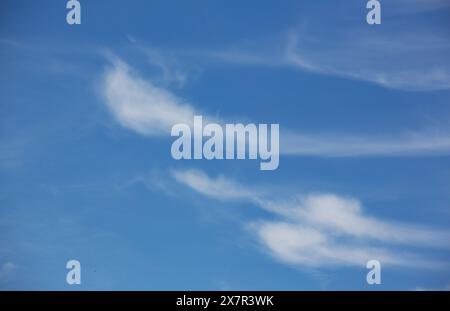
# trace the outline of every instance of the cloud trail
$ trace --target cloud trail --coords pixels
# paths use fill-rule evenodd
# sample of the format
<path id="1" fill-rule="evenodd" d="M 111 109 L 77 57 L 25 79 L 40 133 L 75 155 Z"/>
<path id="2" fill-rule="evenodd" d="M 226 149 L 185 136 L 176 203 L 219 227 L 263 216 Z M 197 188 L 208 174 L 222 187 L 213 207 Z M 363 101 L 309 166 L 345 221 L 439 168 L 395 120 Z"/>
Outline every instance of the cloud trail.
<path id="1" fill-rule="evenodd" d="M 107 108 L 120 125 L 139 134 L 147 136 L 170 136 L 170 130 L 173 125 L 179 123 L 184 123 L 192 126 L 194 115 L 204 115 L 205 122 L 211 122 L 224 123 L 224 121 L 212 116 L 205 115 L 199 108 L 189 103 L 166 88 L 156 85 L 150 81 L 142 78 L 125 63 L 117 59 L 105 72 L 103 79 L 102 90 Z M 281 155 L 333 157 L 386 156 L 427 156 L 450 155 L 450 136 L 447 131 L 437 134 L 433 131 L 425 130 L 421 132 L 398 135 L 393 134 L 388 137 L 373 137 L 357 134 L 319 134 L 301 133 L 288 129 L 284 129 L 281 124 L 281 141 L 280 151 Z"/>
<path id="2" fill-rule="evenodd" d="M 201 171 L 193 170 L 185 171 L 172 171 L 172 175 L 177 182 L 207 197 L 223 200 L 239 200 L 248 202 L 257 206 L 272 214 L 274 220 L 255 220 L 247 224 L 248 228 L 269 254 L 283 262 L 297 266 L 316 266 L 339 265 L 337 266 L 357 265 L 364 266 L 368 260 L 376 259 L 387 265 L 443 269 L 448 269 L 448 264 L 433 259 L 417 255 L 417 249 L 426 248 L 449 249 L 450 232 L 428 228 L 423 226 L 389 221 L 366 215 L 361 204 L 358 200 L 333 194 L 314 193 L 310 194 L 293 194 L 292 198 L 281 200 L 266 192 L 249 188 L 223 176 L 212 178 Z M 409 248 L 416 248 L 411 252 Z"/>

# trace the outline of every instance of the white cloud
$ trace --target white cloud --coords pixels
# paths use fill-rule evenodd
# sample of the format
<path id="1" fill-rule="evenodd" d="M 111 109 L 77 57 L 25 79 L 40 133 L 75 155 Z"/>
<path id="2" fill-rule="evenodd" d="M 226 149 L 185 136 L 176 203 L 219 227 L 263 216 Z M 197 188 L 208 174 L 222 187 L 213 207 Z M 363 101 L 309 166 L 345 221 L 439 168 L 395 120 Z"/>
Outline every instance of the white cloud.
<path id="1" fill-rule="evenodd" d="M 250 191 L 246 189 L 241 185 L 230 181 L 224 177 L 220 176 L 214 179 L 209 178 L 204 172 L 196 170 L 177 171 L 173 170 L 172 174 L 179 183 L 186 185 L 198 192 L 209 197 L 219 199 L 239 199 L 256 200 L 257 196 Z"/>
<path id="2" fill-rule="evenodd" d="M 158 68 L 161 74 L 161 81 L 168 85 L 173 84 L 178 86 L 182 86 L 186 83 L 188 75 L 186 70 L 182 69 L 180 65 L 177 60 L 177 58 L 162 52 L 156 49 L 143 47 L 144 52 L 148 58 L 148 62 L 149 64 Z"/>
<path id="3" fill-rule="evenodd" d="M 366 135 L 333 134 L 329 135 L 325 134 L 313 135 L 296 133 L 291 131 L 284 131 L 283 134 L 280 149 L 282 154 L 289 155 L 319 156 L 324 157 L 383 156 L 419 156 L 448 155 L 450 152 L 450 136 L 444 133 L 438 134 L 426 130 L 420 133 L 400 135 L 392 135 L 389 137 L 373 137 Z"/>
<path id="4" fill-rule="evenodd" d="M 269 198 L 274 195 L 269 192 L 256 191 L 225 177 L 212 178 L 200 171 L 189 170 L 172 172 L 177 181 L 206 196 L 223 200 L 242 200 L 250 202 L 271 213 L 277 220 L 251 222 L 248 227 L 268 252 L 280 261 L 296 265 L 318 266 L 331 265 L 358 265 L 363 266 L 369 259 L 376 259 L 388 265 L 412 266 L 426 268 L 448 268 L 445 263 L 440 262 L 418 256 L 413 253 L 399 251 L 393 247 L 434 248 L 448 248 L 449 232 L 441 231 L 410 224 L 392 222 L 365 215 L 361 204 L 358 200 L 331 194 L 320 194 L 294 195 L 295 199 L 282 200 Z"/>
<path id="5" fill-rule="evenodd" d="M 203 114 L 200 110 L 174 94 L 164 87 L 156 85 L 151 81 L 139 77 L 126 63 L 116 59 L 104 74 L 102 90 L 106 105 L 111 113 L 122 126 L 143 135 L 151 136 L 160 135 L 165 135 L 169 136 L 171 127 L 177 123 L 184 123 L 192 125 L 194 115 L 204 115 L 204 123 L 213 122 L 224 123 L 223 120 Z M 281 128 L 281 140 L 280 153 L 286 155 L 334 157 L 363 156 L 396 156 L 417 155 L 422 156 L 445 155 L 450 154 L 450 136 L 443 131 L 442 134 L 426 130 L 422 132 L 386 137 L 371 137 L 366 135 L 338 134 L 329 135 L 323 134 L 315 135 L 299 133 Z"/>
<path id="6" fill-rule="evenodd" d="M 184 54 L 192 54 L 218 62 L 242 64 L 255 66 L 282 67 L 290 67 L 313 73 L 350 79 L 370 82 L 386 88 L 408 91 L 427 91 L 450 90 L 450 63 L 447 56 L 450 52 L 450 41 L 447 33 L 421 27 L 411 28 L 405 27 L 401 30 L 393 26 L 383 26 L 376 33 L 362 24 L 328 28 L 324 30 L 322 25 L 316 25 L 305 22 L 308 26 L 294 27 L 278 38 L 272 38 L 272 45 L 265 42 L 256 42 L 250 46 L 227 48 L 220 50 L 204 50 Z M 321 21 L 328 25 L 335 23 L 345 25 L 346 21 Z"/>
<path id="7" fill-rule="evenodd" d="M 336 240 L 333 236 L 322 231 L 314 229 L 313 227 L 305 227 L 300 224 L 285 222 L 262 222 L 251 226 L 264 246 L 269 251 L 272 256 L 281 261 L 290 264 L 302 266 L 311 266 L 318 267 L 322 266 L 339 265 L 348 266 L 352 265 L 359 266 L 363 266 L 371 259 L 377 259 L 384 265 L 416 266 L 423 266 L 426 264 L 409 255 L 398 256 L 392 251 L 381 248 L 371 247 L 364 246 L 365 243 L 344 242 Z"/>
<path id="8" fill-rule="evenodd" d="M 108 68 L 105 74 L 103 84 L 103 94 L 106 99 L 106 104 L 118 122 L 124 127 L 135 131 L 144 135 L 161 135 L 170 134 L 171 129 L 174 124 L 181 123 L 192 124 L 194 115 L 194 108 L 162 87 L 157 86 L 148 81 L 141 78 L 135 73 L 123 62 L 116 60 L 110 68 Z"/>
<path id="9" fill-rule="evenodd" d="M 308 8 L 301 12 L 297 23 L 281 35 L 269 35 L 264 39 L 246 40 L 229 48 L 218 50 L 196 52 L 200 56 L 205 56 L 215 61 L 241 64 L 271 66 L 287 66 L 319 74 L 371 82 L 383 87 L 407 91 L 430 91 L 450 89 L 450 42 L 448 30 L 443 22 L 430 16 L 424 17 L 427 12 L 450 7 L 450 2 L 446 0 L 402 0 L 390 1 L 382 4 L 382 26 L 368 26 L 365 21 L 365 3 L 356 0 L 327 3 L 327 9 L 318 11 Z M 411 17 L 411 13 L 417 14 L 417 18 Z M 423 23 L 422 18 L 427 18 L 427 22 Z M 339 14 L 331 14 L 327 12 L 339 12 Z"/>
<path id="10" fill-rule="evenodd" d="M 291 32 L 287 42 L 285 57 L 287 62 L 302 69 L 323 74 L 346 77 L 352 79 L 369 81 L 388 88 L 412 91 L 429 91 L 450 89 L 450 64 L 447 57 L 450 53 L 450 42 L 447 37 L 431 34 L 418 30 L 412 36 L 409 29 L 399 33 L 392 32 L 357 32 L 351 29 L 344 28 L 339 31 L 329 33 L 325 32 L 318 34 L 313 31 L 299 30 Z"/>
<path id="11" fill-rule="evenodd" d="M 332 194 L 310 194 L 282 203 L 264 203 L 265 207 L 282 215 L 287 219 L 301 223 L 305 223 L 316 227 L 320 227 L 346 236 L 360 238 L 376 240 L 391 244 L 393 243 L 432 247 L 449 248 L 448 242 L 450 239 L 450 233 L 443 231 L 438 231 L 414 225 L 415 226 L 399 223 L 393 223 L 364 215 L 360 201 L 355 199 L 339 196 Z"/>

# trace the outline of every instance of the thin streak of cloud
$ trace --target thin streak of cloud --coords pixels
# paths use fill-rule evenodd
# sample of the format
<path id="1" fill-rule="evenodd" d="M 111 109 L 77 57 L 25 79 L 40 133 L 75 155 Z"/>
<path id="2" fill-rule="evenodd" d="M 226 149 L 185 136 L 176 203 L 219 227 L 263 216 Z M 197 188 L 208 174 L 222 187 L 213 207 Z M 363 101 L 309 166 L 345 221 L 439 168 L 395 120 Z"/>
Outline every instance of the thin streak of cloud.
<path id="1" fill-rule="evenodd" d="M 360 33 L 346 29 L 332 36 L 326 37 L 317 35 L 305 30 L 299 31 L 292 31 L 287 41 L 285 57 L 287 62 L 301 69 L 327 75 L 346 77 L 351 79 L 369 81 L 388 88 L 410 91 L 430 91 L 450 89 L 450 66 L 446 55 L 450 54 L 450 41 L 443 37 L 435 37 L 424 34 L 417 34 L 413 37 L 405 33 L 388 36 Z"/>
<path id="2" fill-rule="evenodd" d="M 252 189 L 222 176 L 211 178 L 201 171 L 189 170 L 185 171 L 173 171 L 172 175 L 178 182 L 205 196 L 222 200 L 241 200 L 250 202 L 269 212 L 275 217 L 282 220 L 260 221 L 253 221 L 248 224 L 248 228 L 258 239 L 264 248 L 273 256 L 279 260 L 290 264 L 302 266 L 349 265 L 364 265 L 368 260 L 376 258 L 387 265 L 445 269 L 449 268 L 446 264 L 429 258 L 424 258 L 413 253 L 395 251 L 391 246 L 396 245 L 411 246 L 417 248 L 448 248 L 449 232 L 436 230 L 420 226 L 402 223 L 395 223 L 365 215 L 361 203 L 356 199 L 344 197 L 333 194 L 295 194 L 294 198 L 282 201 L 276 198 L 269 199 L 271 194 Z"/>
<path id="3" fill-rule="evenodd" d="M 302 12 L 303 16 L 299 18 L 301 27 L 294 23 L 291 28 L 281 31 L 282 35 L 270 38 L 270 43 L 265 40 L 258 39 L 218 50 L 205 50 L 196 52 L 198 56 L 205 56 L 214 61 L 220 62 L 266 66 L 284 66 L 324 75 L 369 82 L 385 88 L 407 91 L 434 91 L 450 89 L 450 63 L 448 59 L 450 52 L 450 42 L 446 25 L 432 19 L 426 24 L 412 21 L 406 14 L 414 13 L 420 16 L 430 11 L 450 8 L 450 2 L 445 0 L 399 0 L 382 3 L 382 26 L 370 26 L 365 23 L 365 12 L 360 1 L 340 1 L 330 4 L 329 11 L 349 12 L 347 14 L 324 14 L 320 17 L 315 10 Z M 361 16 L 360 20 L 354 16 Z"/>
<path id="4" fill-rule="evenodd" d="M 142 48 L 148 59 L 149 64 L 155 66 L 160 69 L 161 75 L 161 81 L 168 85 L 173 84 L 181 87 L 185 84 L 188 78 L 188 75 L 186 71 L 181 69 L 175 57 L 168 57 L 156 49 L 146 48 Z"/>
<path id="5" fill-rule="evenodd" d="M 389 249 L 378 247 L 369 247 L 365 245 L 366 243 L 344 242 L 323 231 L 317 230 L 312 227 L 305 227 L 299 224 L 294 224 L 287 222 L 273 222 L 268 222 L 254 223 L 249 226 L 271 256 L 282 262 L 296 266 L 319 267 L 342 266 L 364 266 L 367 261 L 375 258 L 387 266 L 395 266 L 429 268 L 431 264 L 435 268 L 444 268 L 445 264 L 432 261 L 427 261 L 407 253 L 401 254 Z"/>
<path id="6" fill-rule="evenodd" d="M 422 132 L 386 137 L 372 137 L 363 135 L 335 134 L 330 135 L 324 134 L 315 135 L 301 134 L 286 130 L 283 134 L 280 149 L 282 154 L 288 155 L 330 157 L 382 156 L 422 156 L 445 155 L 450 154 L 450 135 L 443 133 L 435 133 L 426 130 Z"/>
<path id="7" fill-rule="evenodd" d="M 178 122 L 192 125 L 194 115 L 204 115 L 201 110 L 174 94 L 170 90 L 142 78 L 125 63 L 116 59 L 104 74 L 102 89 L 106 105 L 119 124 L 142 135 L 151 136 L 170 135 L 171 127 Z M 386 138 L 377 138 L 361 135 L 342 134 L 338 135 L 317 135 L 305 134 L 282 128 L 280 153 L 284 155 L 332 157 L 379 156 L 425 156 L 446 155 L 450 154 L 450 136 L 444 133 L 438 135 L 426 130 L 418 133 Z M 204 116 L 205 122 L 213 122 L 224 123 L 222 119 L 206 115 Z"/>
<path id="8" fill-rule="evenodd" d="M 291 220 L 295 220 L 339 232 L 344 235 L 381 241 L 385 243 L 393 244 L 424 245 L 428 247 L 449 248 L 450 233 L 445 231 L 439 231 L 421 227 L 417 225 L 411 225 L 386 221 L 371 217 L 364 214 L 362 204 L 356 199 L 343 197 L 333 194 L 310 194 L 298 196 L 286 202 L 269 202 L 261 201 L 263 207 Z"/>
<path id="9" fill-rule="evenodd" d="M 187 185 L 196 191 L 204 195 L 217 199 L 243 199 L 258 200 L 257 195 L 243 187 L 243 186 L 229 180 L 223 176 L 220 176 L 215 179 L 209 178 L 206 174 L 200 171 L 192 170 L 182 171 L 182 172 L 174 170 L 172 174 L 177 182 Z"/>

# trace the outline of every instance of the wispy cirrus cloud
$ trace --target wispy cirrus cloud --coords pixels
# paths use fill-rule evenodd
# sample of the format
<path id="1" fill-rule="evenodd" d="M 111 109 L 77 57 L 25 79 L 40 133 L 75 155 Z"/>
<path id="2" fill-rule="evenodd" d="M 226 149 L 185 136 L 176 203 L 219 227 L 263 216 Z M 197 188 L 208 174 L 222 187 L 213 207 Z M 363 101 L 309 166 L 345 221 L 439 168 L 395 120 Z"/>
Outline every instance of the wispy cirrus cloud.
<path id="1" fill-rule="evenodd" d="M 255 201 L 259 201 L 258 197 L 256 194 L 237 183 L 229 180 L 223 176 L 220 176 L 214 179 L 209 178 L 204 172 L 194 170 L 180 171 L 171 171 L 173 176 L 179 183 L 187 185 L 194 190 L 204 195 L 217 199 L 223 199 L 227 200 L 234 199 L 241 199 Z"/>
<path id="2" fill-rule="evenodd" d="M 113 65 L 106 70 L 102 86 L 102 92 L 105 98 L 105 102 L 110 111 L 117 121 L 124 127 L 140 134 L 149 136 L 169 134 L 171 129 L 174 124 L 182 122 L 188 124 L 192 123 L 194 115 L 194 108 L 164 88 L 156 85 L 149 81 L 143 79 L 133 72 L 129 66 L 117 59 L 113 61 Z"/>
<path id="3" fill-rule="evenodd" d="M 432 131 L 427 129 L 421 131 L 401 133 L 388 136 L 374 136 L 358 134 L 333 133 L 309 134 L 304 134 L 292 131 L 284 131 L 282 138 L 280 149 L 284 155 L 310 156 L 329 157 L 352 157 L 395 156 L 425 156 L 448 155 L 450 152 L 450 136 L 447 131 Z"/>
<path id="4" fill-rule="evenodd" d="M 291 32 L 287 39 L 285 59 L 288 63 L 301 69 L 318 73 L 371 82 L 375 83 L 384 87 L 409 91 L 429 91 L 450 89 L 450 63 L 446 55 L 450 54 L 450 42 L 446 36 L 430 34 L 419 30 L 412 36 L 409 29 L 401 32 L 385 32 L 370 33 L 366 31 L 357 31 L 350 29 L 344 29 L 334 32 L 317 33 L 309 28 Z"/>
<path id="5" fill-rule="evenodd" d="M 266 43 L 258 47 L 258 43 L 254 43 L 252 47 L 235 47 L 218 51 L 199 51 L 197 55 L 203 55 L 214 61 L 260 66 L 295 68 L 304 71 L 324 75 L 369 82 L 386 88 L 407 91 L 434 91 L 450 89 L 450 63 L 447 56 L 450 52 L 450 41 L 447 34 L 430 29 L 426 31 L 419 27 L 414 31 L 408 28 L 401 30 L 382 30 L 374 32 L 370 29 L 343 27 L 325 31 L 319 27 L 306 23 L 300 27 L 294 27 L 275 40 L 273 45 L 278 48 L 268 47 Z"/>
<path id="6" fill-rule="evenodd" d="M 256 220 L 248 223 L 248 228 L 256 237 L 267 252 L 280 261 L 297 266 L 316 266 L 335 265 L 339 266 L 354 265 L 364 266 L 369 259 L 377 259 L 387 265 L 447 269 L 447 264 L 416 253 L 417 249 L 428 248 L 447 249 L 450 233 L 443 230 L 437 230 L 417 225 L 393 222 L 366 215 L 360 202 L 356 199 L 332 194 L 323 194 L 319 193 L 305 194 L 294 193 L 293 198 L 283 199 L 276 198 L 272 193 L 253 189 L 222 176 L 211 178 L 202 171 L 187 170 L 185 171 L 173 171 L 172 175 L 178 182 L 207 197 L 223 200 L 240 200 L 249 202 L 271 213 L 274 219 L 270 220 Z M 415 247 L 413 252 L 409 247 Z"/>
<path id="7" fill-rule="evenodd" d="M 419 20 L 431 11 L 450 9 L 450 2 L 445 0 L 396 0 L 382 3 L 382 25 L 376 26 L 367 25 L 365 21 L 366 8 L 363 2 L 356 0 L 340 1 L 327 4 L 328 12 L 345 12 L 345 14 L 329 14 L 306 7 L 289 29 L 280 30 L 278 34 L 262 39 L 247 40 L 240 44 L 234 44 L 232 48 L 225 47 L 221 50 L 197 51 L 197 55 L 209 57 L 212 61 L 253 65 L 287 67 L 324 75 L 353 80 L 369 82 L 385 88 L 407 91 L 433 91 L 450 89 L 450 63 L 449 59 L 450 47 L 448 24 L 428 16 L 426 24 Z M 411 13 L 418 15 L 415 19 Z"/>
<path id="8" fill-rule="evenodd" d="M 123 61 L 116 59 L 105 71 L 101 90 L 105 100 L 105 105 L 120 125 L 141 135 L 150 136 L 170 135 L 171 127 L 177 123 L 184 123 L 192 125 L 194 114 L 203 115 L 204 119 L 216 122 L 224 122 L 216 117 L 204 114 L 201 109 L 173 93 L 170 89 L 143 78 Z M 401 134 L 392 134 L 388 137 L 371 137 L 367 135 L 347 133 L 335 134 L 319 133 L 321 134 L 303 133 L 281 127 L 281 139 L 280 154 L 285 155 L 331 157 L 389 156 L 425 156 L 446 155 L 450 154 L 450 136 L 446 130 L 439 131 L 426 129 L 420 132 Z"/>

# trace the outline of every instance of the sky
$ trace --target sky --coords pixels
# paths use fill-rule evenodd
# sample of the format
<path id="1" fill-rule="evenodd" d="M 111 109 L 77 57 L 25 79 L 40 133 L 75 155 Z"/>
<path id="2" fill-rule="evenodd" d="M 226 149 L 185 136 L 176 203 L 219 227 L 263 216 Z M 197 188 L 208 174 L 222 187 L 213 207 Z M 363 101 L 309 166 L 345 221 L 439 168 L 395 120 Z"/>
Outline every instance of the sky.
<path id="1" fill-rule="evenodd" d="M 44 1 L 3 0 L 0 7 L 0 290 L 447 290 L 450 286 L 450 3 L 445 0 L 382 0 L 382 25 L 367 25 L 366 1 L 157 1 L 81 0 L 81 25 L 69 25 L 66 21 L 66 1 Z M 280 167 L 271 171 L 261 171 L 258 160 L 174 160 L 171 155 L 171 127 L 178 122 L 190 124 L 195 114 L 229 123 L 280 124 Z M 382 285 L 368 285 L 366 262 L 374 259 L 380 261 Z M 68 285 L 66 263 L 73 258 L 81 263 L 81 285 Z"/>

